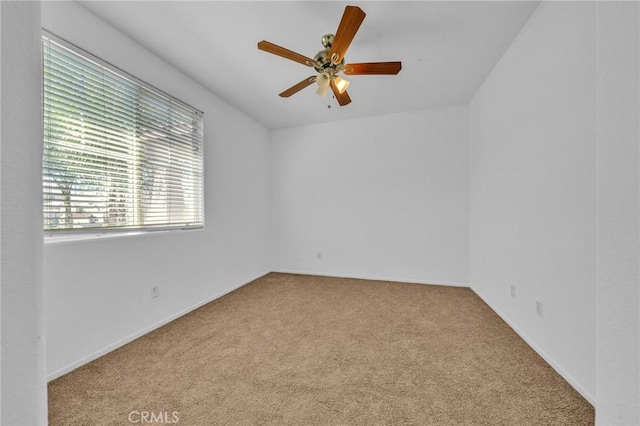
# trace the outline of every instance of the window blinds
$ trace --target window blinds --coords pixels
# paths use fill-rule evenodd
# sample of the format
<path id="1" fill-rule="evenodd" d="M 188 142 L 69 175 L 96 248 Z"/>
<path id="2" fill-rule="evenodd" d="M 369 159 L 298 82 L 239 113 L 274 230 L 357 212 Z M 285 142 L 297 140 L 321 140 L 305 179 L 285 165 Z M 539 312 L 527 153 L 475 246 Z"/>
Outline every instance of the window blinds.
<path id="1" fill-rule="evenodd" d="M 188 228 L 203 227 L 203 156 L 202 113 L 149 86 L 58 39 L 45 34 L 43 38 L 43 95 L 44 117 L 43 196 L 44 227 L 46 231 Z"/>

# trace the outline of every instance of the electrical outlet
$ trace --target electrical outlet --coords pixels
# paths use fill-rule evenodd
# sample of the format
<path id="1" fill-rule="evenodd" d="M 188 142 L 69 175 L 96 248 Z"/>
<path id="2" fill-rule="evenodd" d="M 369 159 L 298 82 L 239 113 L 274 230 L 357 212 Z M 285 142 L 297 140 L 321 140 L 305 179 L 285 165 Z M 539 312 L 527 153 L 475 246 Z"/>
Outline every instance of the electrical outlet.
<path id="1" fill-rule="evenodd" d="M 539 301 L 536 301 L 536 313 L 541 317 L 543 317 L 543 303 Z"/>
<path id="2" fill-rule="evenodd" d="M 159 286 L 157 285 L 151 287 L 151 298 L 155 298 L 159 297 Z"/>
<path id="3" fill-rule="evenodd" d="M 510 288 L 510 293 L 511 297 L 516 297 L 516 287 L 513 285 L 511 285 Z"/>

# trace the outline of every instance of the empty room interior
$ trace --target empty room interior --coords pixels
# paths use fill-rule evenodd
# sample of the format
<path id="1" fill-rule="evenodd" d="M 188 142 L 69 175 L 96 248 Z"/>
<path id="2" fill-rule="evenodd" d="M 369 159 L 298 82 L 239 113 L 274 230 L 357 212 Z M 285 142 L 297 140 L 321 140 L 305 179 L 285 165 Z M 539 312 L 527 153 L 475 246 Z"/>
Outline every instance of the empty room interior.
<path id="1" fill-rule="evenodd" d="M 640 126 L 640 7 L 636 1 L 364 1 L 360 2 L 88 1 L 0 2 L 2 116 L 0 170 L 1 243 L 0 420 L 5 425 L 172 424 L 193 425 L 238 424 L 640 425 Z"/>

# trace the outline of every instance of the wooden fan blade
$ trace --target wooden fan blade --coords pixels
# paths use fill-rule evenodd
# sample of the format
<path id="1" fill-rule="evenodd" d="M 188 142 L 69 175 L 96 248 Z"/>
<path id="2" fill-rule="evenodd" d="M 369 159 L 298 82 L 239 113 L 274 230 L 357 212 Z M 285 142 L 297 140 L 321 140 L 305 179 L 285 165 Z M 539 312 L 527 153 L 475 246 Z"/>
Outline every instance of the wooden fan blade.
<path id="1" fill-rule="evenodd" d="M 339 64 L 342 60 L 355 35 L 363 21 L 366 15 L 359 7 L 353 6 L 347 6 L 343 14 L 342 18 L 335 35 L 329 54 L 330 59 L 334 53 L 338 55 L 333 62 Z"/>
<path id="2" fill-rule="evenodd" d="M 376 62 L 374 63 L 357 63 L 345 65 L 343 73 L 347 75 L 395 75 L 399 73 L 402 67 L 400 62 Z"/>
<path id="3" fill-rule="evenodd" d="M 315 82 L 316 77 L 315 76 L 311 76 L 293 86 L 279 94 L 279 96 L 284 97 L 289 97 L 294 94 L 310 85 Z"/>
<path id="4" fill-rule="evenodd" d="M 339 92 L 336 86 L 332 80 L 330 84 L 330 85 L 334 94 L 334 95 L 340 106 L 344 106 L 350 103 L 352 101 L 351 100 L 347 92 L 345 90 L 341 95 Z"/>
<path id="5" fill-rule="evenodd" d="M 258 49 L 259 49 L 282 57 L 308 66 L 313 66 L 317 63 L 312 59 L 287 49 L 264 40 L 257 43 Z"/>

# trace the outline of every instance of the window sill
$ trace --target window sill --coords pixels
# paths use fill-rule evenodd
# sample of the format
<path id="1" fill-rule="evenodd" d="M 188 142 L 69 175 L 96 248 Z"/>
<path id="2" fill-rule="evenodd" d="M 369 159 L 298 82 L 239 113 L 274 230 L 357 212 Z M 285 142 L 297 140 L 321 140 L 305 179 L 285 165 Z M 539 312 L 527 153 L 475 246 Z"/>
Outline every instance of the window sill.
<path id="1" fill-rule="evenodd" d="M 51 245 L 72 243 L 76 242 L 91 241 L 120 238 L 126 238 L 140 236 L 165 234 L 180 231 L 198 231 L 203 229 L 203 227 L 197 228 L 188 228 L 168 229 L 148 231 L 133 230 L 118 232 L 83 232 L 77 233 L 49 234 L 45 233 L 44 240 L 44 245 Z"/>

